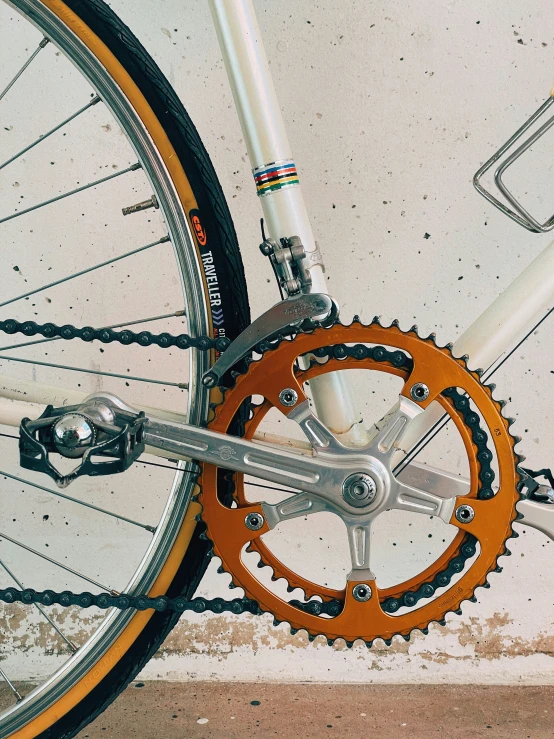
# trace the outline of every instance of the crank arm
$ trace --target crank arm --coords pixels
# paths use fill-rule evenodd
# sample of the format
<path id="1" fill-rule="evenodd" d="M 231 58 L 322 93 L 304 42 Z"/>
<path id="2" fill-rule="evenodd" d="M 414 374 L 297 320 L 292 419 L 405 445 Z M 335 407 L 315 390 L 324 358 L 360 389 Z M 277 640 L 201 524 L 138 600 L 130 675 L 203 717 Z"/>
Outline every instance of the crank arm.
<path id="1" fill-rule="evenodd" d="M 406 483 L 433 493 L 441 497 L 465 496 L 469 493 L 470 485 L 468 480 L 425 465 L 412 462 L 398 474 L 399 479 Z M 554 504 L 528 499 L 519 500 L 516 506 L 518 513 L 521 517 L 513 522 L 518 525 L 525 526 L 537 529 L 554 541 Z"/>
<path id="2" fill-rule="evenodd" d="M 331 313 L 335 305 L 329 296 L 318 293 L 309 293 L 292 297 L 276 304 L 253 322 L 239 335 L 224 352 L 209 371 L 203 376 L 202 381 L 205 386 L 211 388 L 216 386 L 227 371 L 248 354 L 260 343 L 276 335 L 292 324 L 298 324 L 307 319 L 325 320 Z"/>
<path id="3" fill-rule="evenodd" d="M 277 448 L 216 432 L 211 430 L 149 417 L 144 424 L 144 444 L 169 454 L 173 454 L 226 468 L 294 489 L 312 493 L 335 500 L 340 496 L 345 476 L 353 465 L 359 464 L 342 455 L 330 454 L 312 457 L 282 448 Z"/>

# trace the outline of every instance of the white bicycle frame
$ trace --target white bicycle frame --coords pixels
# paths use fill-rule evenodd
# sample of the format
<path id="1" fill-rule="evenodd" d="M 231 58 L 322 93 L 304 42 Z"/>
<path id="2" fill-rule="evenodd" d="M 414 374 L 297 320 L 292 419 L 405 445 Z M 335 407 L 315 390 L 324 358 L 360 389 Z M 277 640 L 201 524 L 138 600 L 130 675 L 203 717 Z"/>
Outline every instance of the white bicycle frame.
<path id="1" fill-rule="evenodd" d="M 293 162 L 291 150 L 272 80 L 253 6 L 252 0 L 209 0 L 215 26 L 244 136 L 253 173 L 257 181 L 265 223 L 270 236 L 278 242 L 281 237 L 299 236 L 308 254 L 315 254 L 317 248 Z M 488 374 L 507 356 L 523 335 L 529 333 L 554 305 L 554 242 L 549 245 L 454 343 L 454 354 L 469 355 L 470 366 L 483 368 Z M 351 394 L 346 371 L 322 375 L 310 384 L 318 415 L 336 436 L 352 444 L 365 444 L 365 431 Z M 16 378 L 5 377 L 0 398 L 0 423 L 18 427 L 22 417 L 39 417 L 46 401 L 56 405 L 82 402 L 85 393 L 36 384 Z M 402 445 L 406 451 L 413 448 L 444 413 L 438 403 L 432 403 L 407 429 Z M 313 292 L 328 293 L 322 265 L 314 264 L 310 268 Z M 153 410 L 168 420 L 183 421 L 178 414 Z M 24 394 L 29 400 L 20 401 Z"/>
<path id="2" fill-rule="evenodd" d="M 270 72 L 252 0 L 209 0 L 210 6 L 254 176 L 260 182 L 267 182 L 267 171 L 273 169 L 280 185 L 277 189 L 258 189 L 264 217 L 270 236 L 278 242 L 281 237 L 299 236 L 307 252 L 312 253 L 318 250 L 309 220 L 300 184 L 294 176 L 293 158 Z M 554 305 L 554 243 L 553 241 L 454 343 L 454 353 L 459 356 L 468 354 L 470 366 L 490 371 L 496 367 L 524 334 L 530 331 Z M 360 417 L 352 401 L 347 372 L 324 375 L 318 384 L 312 382 L 312 391 L 318 414 L 323 422 L 339 436 L 353 436 L 353 430 L 359 428 Z M 402 445 L 411 448 L 436 422 L 444 412 L 435 402 L 409 428 Z M 321 266 L 312 266 L 313 292 L 328 293 Z"/>

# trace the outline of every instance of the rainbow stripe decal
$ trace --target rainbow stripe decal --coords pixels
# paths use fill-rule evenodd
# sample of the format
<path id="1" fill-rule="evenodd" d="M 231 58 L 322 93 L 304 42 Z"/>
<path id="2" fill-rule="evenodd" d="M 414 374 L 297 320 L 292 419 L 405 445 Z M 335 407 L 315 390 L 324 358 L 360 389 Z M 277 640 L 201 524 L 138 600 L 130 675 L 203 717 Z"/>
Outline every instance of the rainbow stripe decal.
<path id="1" fill-rule="evenodd" d="M 286 187 L 299 185 L 299 181 L 296 167 L 293 161 L 287 160 L 280 162 L 275 162 L 270 164 L 253 170 L 258 195 L 262 196 L 276 190 L 282 189 Z"/>

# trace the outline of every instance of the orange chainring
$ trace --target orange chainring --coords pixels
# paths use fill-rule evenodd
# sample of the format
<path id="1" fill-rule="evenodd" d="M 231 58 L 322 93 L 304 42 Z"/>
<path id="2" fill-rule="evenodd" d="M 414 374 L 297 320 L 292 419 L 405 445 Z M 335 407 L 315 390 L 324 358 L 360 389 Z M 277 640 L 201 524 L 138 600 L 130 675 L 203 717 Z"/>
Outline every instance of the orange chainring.
<path id="1" fill-rule="evenodd" d="M 425 629 L 431 621 L 442 621 L 447 612 L 457 610 L 462 601 L 472 597 L 476 587 L 485 584 L 487 576 L 496 566 L 497 558 L 505 552 L 505 542 L 512 534 L 511 524 L 515 517 L 515 505 L 518 499 L 516 460 L 507 419 L 501 415 L 501 405 L 492 398 L 491 390 L 482 384 L 477 373 L 469 371 L 464 360 L 453 357 L 449 347 L 438 348 L 433 337 L 421 339 L 414 330 L 404 333 L 395 324 L 384 328 L 376 320 L 367 326 L 356 321 L 349 326 L 338 324 L 326 329 L 320 328 L 309 334 L 300 334 L 292 341 L 285 341 L 251 365 L 246 373 L 238 377 L 233 388 L 226 391 L 223 403 L 216 408 L 209 428 L 226 434 L 243 403 L 256 394 L 264 397 L 244 426 L 244 438 L 251 438 L 270 409 L 275 406 L 285 414 L 305 400 L 303 384 L 324 373 L 354 368 L 384 371 L 404 379 L 402 394 L 409 398 L 409 386 L 424 381 L 431 393 L 420 405 L 424 408 L 435 399 L 441 404 L 456 426 L 463 441 L 469 462 L 471 487 L 468 495 L 457 499 L 458 505 L 469 502 L 476 513 L 472 522 L 462 524 L 452 515 L 451 523 L 459 529 L 453 541 L 433 564 L 415 577 L 392 587 L 377 591 L 375 581 L 369 583 L 374 593 L 368 602 L 358 602 L 352 596 L 352 589 L 336 590 L 313 583 L 279 561 L 260 536 L 269 531 L 267 524 L 255 533 L 244 526 L 246 514 L 255 512 L 263 515 L 260 503 L 250 503 L 245 499 L 243 475 L 233 474 L 235 507 L 227 507 L 219 500 L 217 467 L 204 464 L 200 480 L 203 517 L 216 555 L 221 559 L 223 568 L 231 573 L 235 585 L 243 588 L 247 596 L 257 601 L 262 609 L 271 612 L 278 621 L 288 621 L 293 629 L 306 629 L 312 637 L 323 633 L 330 640 L 343 637 L 349 644 L 359 638 L 369 643 L 379 637 L 389 641 L 395 633 L 407 637 L 414 628 Z M 452 387 L 460 388 L 469 395 L 490 430 L 496 454 L 502 486 L 491 500 L 477 500 L 479 463 L 470 432 L 462 417 L 442 391 Z M 395 617 L 381 608 L 383 602 L 431 581 L 460 550 L 469 533 L 479 541 L 480 552 L 468 571 L 433 600 L 414 610 Z M 262 584 L 245 564 L 241 555 L 244 546 L 259 553 L 262 563 L 273 568 L 272 579 L 285 578 L 291 588 L 302 588 L 307 599 L 317 595 L 325 601 L 338 600 L 343 609 L 335 618 L 323 618 L 299 609 Z M 399 368 L 390 363 L 367 358 L 330 358 L 324 363 L 314 363 L 306 370 L 299 370 L 295 363 L 297 357 L 332 345 L 357 343 L 393 347 L 409 354 L 413 361 L 413 369 Z M 296 390 L 299 401 L 291 408 L 283 408 L 278 399 L 280 390 L 286 387 Z"/>

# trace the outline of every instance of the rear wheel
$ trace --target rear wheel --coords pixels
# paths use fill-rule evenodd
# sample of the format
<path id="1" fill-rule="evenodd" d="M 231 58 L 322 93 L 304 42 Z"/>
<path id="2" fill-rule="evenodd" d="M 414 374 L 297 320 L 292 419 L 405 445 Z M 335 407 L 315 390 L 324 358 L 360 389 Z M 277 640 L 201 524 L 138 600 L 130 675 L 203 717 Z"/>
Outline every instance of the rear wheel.
<path id="1" fill-rule="evenodd" d="M 183 106 L 152 59 L 117 16 L 101 0 L 12 0 L 0 6 L 3 41 L 2 122 L 2 242 L 9 244 L 14 284 L 2 284 L 1 318 L 95 326 L 132 325 L 132 329 L 235 337 L 250 321 L 242 264 L 231 219 L 210 160 Z M 195 504 L 190 502 L 194 481 L 190 465 L 173 466 L 152 456 L 121 477 L 90 480 L 69 490 L 75 500 L 57 497 L 41 477 L 36 480 L 18 469 L 16 430 L 5 425 L 0 450 L 5 537 L 0 543 L 0 585 L 94 591 L 91 581 L 127 592 L 191 596 L 207 565 L 206 542 L 199 539 L 194 520 Z M 39 646 L 56 651 L 55 667 L 26 692 L 16 682 L 30 677 L 23 642 L 9 632 L 3 646 L 0 737 L 72 737 L 124 689 L 162 642 L 179 617 L 171 613 L 131 612 L 72 614 L 70 633 L 64 611 L 5 605 L 6 620 L 19 619 L 29 634 L 46 634 Z M 4 396 L 36 405 L 72 403 L 94 390 L 110 389 L 134 405 L 151 406 L 199 425 L 207 419 L 209 397 L 198 380 L 214 358 L 193 350 L 186 354 L 171 350 L 84 345 L 80 342 L 39 343 L 3 337 L 0 371 Z M 60 120 L 43 121 L 41 103 L 50 94 L 60 101 Z M 116 555 L 107 573 L 94 553 L 107 547 L 126 552 L 121 567 Z M 123 218 L 120 209 L 153 196 L 158 207 Z M 60 76 L 60 84 L 46 90 L 53 68 Z M 38 184 L 47 158 L 53 176 Z M 66 567 L 89 578 L 88 586 Z M 9 682 L 23 694 L 19 701 Z"/>

